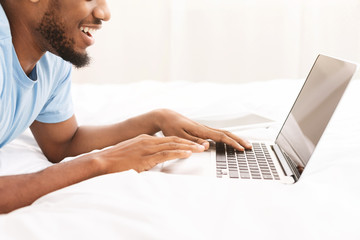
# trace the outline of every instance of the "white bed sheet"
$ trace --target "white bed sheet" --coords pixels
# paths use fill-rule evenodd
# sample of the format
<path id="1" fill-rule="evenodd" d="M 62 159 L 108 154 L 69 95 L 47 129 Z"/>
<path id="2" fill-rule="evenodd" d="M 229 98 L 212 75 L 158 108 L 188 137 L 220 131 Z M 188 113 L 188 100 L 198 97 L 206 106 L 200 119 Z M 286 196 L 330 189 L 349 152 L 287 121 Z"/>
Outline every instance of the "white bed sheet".
<path id="1" fill-rule="evenodd" d="M 226 239 L 360 239 L 360 234 L 357 228 L 360 215 L 360 183 L 358 171 L 360 164 L 358 154 L 360 135 L 360 113 L 357 106 L 360 101 L 360 81 L 354 80 L 350 85 L 332 120 L 300 181 L 293 185 L 271 184 L 267 182 L 258 182 L 254 183 L 185 175 L 174 175 L 151 171 L 139 174 L 134 171 L 130 171 L 98 177 L 49 194 L 41 198 L 31 205 L 8 214 L 0 215 L 0 239 Z M 302 84 L 302 80 L 283 80 L 242 84 L 189 83 L 185 82 L 162 83 L 151 81 L 122 85 L 73 85 L 73 94 L 78 121 L 82 124 L 103 124 L 118 121 L 158 108 L 170 108 L 195 119 L 216 114 L 220 115 L 239 114 L 254 112 L 282 123 Z M 0 150 L 0 174 L 4 175 L 37 171 L 51 165 L 41 153 L 29 131 L 19 138 Z M 240 133 L 250 139 L 274 138 L 280 125 L 276 124 L 267 129 L 250 129 Z"/>

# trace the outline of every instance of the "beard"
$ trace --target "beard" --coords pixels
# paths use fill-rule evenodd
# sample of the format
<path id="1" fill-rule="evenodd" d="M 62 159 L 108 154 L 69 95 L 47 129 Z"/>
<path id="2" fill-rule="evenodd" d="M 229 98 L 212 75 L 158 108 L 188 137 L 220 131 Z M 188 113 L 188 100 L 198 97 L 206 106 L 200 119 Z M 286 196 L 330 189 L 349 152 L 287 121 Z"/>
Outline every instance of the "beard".
<path id="1" fill-rule="evenodd" d="M 82 53 L 76 52 L 74 48 L 75 42 L 73 39 L 66 36 L 66 32 L 64 27 L 65 23 L 61 18 L 56 15 L 56 9 L 58 6 L 51 5 L 51 2 L 48 9 L 42 18 L 37 30 L 51 47 L 51 52 L 57 55 L 66 61 L 70 62 L 77 68 L 86 67 L 90 62 L 90 58 L 87 53 Z"/>

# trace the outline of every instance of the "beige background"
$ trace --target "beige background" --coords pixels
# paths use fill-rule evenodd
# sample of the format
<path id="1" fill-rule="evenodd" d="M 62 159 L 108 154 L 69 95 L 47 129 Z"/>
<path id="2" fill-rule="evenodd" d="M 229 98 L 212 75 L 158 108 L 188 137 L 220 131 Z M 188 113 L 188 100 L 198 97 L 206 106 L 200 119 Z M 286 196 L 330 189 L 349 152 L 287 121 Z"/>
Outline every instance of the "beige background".
<path id="1" fill-rule="evenodd" d="M 149 79 L 161 81 L 174 81 L 178 80 L 195 81 L 231 82 L 265 80 L 277 78 L 304 78 L 308 72 L 318 53 L 326 54 L 360 62 L 360 1 L 356 0 L 108 0 L 112 13 L 112 20 L 104 24 L 103 29 L 96 34 L 96 44 L 90 48 L 89 52 L 93 59 L 91 66 L 74 72 L 74 82 L 118 83 L 139 81 Z"/>

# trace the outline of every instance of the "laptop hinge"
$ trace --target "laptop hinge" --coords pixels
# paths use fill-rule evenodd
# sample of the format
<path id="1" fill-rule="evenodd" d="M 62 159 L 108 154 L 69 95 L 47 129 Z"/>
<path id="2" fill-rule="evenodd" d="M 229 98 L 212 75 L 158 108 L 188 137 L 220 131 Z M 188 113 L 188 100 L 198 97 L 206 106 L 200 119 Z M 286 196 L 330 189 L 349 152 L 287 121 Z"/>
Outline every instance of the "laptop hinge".
<path id="1" fill-rule="evenodd" d="M 300 176 L 300 174 L 294 161 L 292 161 L 290 157 L 285 154 L 277 145 L 273 145 L 271 146 L 277 157 L 283 170 L 285 175 L 293 178 L 295 182 L 297 182 Z"/>

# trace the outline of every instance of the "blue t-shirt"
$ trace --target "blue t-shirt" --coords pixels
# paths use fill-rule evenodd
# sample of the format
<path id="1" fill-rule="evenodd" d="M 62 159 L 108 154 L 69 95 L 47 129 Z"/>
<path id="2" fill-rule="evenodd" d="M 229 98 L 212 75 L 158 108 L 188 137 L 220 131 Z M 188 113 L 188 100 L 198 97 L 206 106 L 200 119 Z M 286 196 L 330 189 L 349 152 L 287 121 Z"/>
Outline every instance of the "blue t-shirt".
<path id="1" fill-rule="evenodd" d="M 24 132 L 35 120 L 46 123 L 56 123 L 64 121 L 70 118 L 73 114 L 73 108 L 70 90 L 71 84 L 71 64 L 48 52 L 39 61 L 29 76 L 25 74 L 20 64 L 13 46 L 9 23 L 1 4 L 0 7 L 0 148 Z"/>

